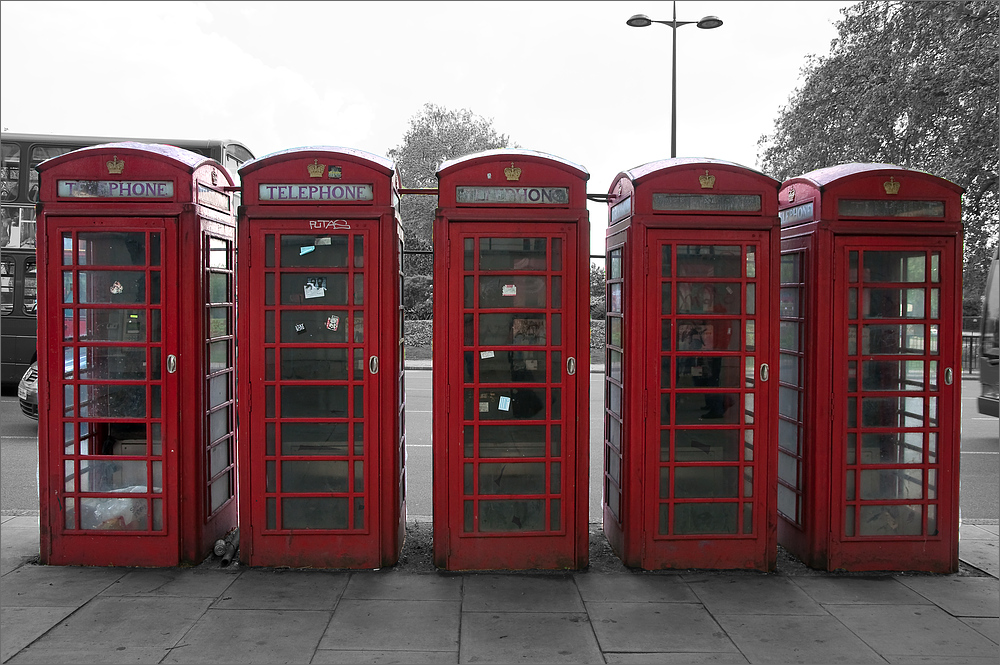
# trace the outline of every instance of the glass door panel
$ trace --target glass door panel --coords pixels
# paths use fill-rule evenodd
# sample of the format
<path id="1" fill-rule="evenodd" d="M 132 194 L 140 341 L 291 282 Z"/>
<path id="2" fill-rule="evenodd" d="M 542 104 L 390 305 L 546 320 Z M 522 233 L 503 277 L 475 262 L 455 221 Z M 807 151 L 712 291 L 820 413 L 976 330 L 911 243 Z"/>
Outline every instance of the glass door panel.
<path id="1" fill-rule="evenodd" d="M 912 248 L 871 249 L 847 245 L 839 252 L 838 263 L 848 285 L 838 293 L 847 320 L 840 324 L 838 354 L 846 371 L 839 386 L 846 408 L 843 472 L 845 511 L 841 527 L 845 537 L 938 536 L 938 502 L 937 479 L 941 468 L 935 447 L 943 425 L 936 412 L 940 393 L 938 375 L 945 365 L 953 367 L 952 358 L 942 356 L 941 331 L 948 319 L 942 315 L 940 301 L 942 252 L 938 249 Z"/>
<path id="2" fill-rule="evenodd" d="M 371 231 L 354 222 L 352 230 L 326 235 L 302 235 L 297 233 L 263 232 L 264 256 L 263 286 L 264 316 L 256 322 L 258 338 L 263 340 L 264 378 L 263 382 L 264 418 L 265 521 L 267 530 L 329 530 L 366 533 L 369 520 L 365 480 L 372 453 L 366 437 L 366 401 L 374 391 L 366 384 L 377 369 L 377 361 L 368 357 L 365 328 L 375 325 L 373 304 L 375 300 L 370 261 Z"/>
<path id="3" fill-rule="evenodd" d="M 462 532 L 467 534 L 560 532 L 565 530 L 562 496 L 565 466 L 566 374 L 567 349 L 562 329 L 567 299 L 566 286 L 569 279 L 563 258 L 566 236 L 538 233 L 530 237 L 471 236 L 462 238 L 463 256 L 459 282 L 463 286 L 463 412 L 461 456 Z"/>
<path id="4" fill-rule="evenodd" d="M 755 530 L 755 504 L 761 491 L 754 486 L 755 461 L 753 451 L 758 383 L 755 338 L 764 322 L 757 319 L 757 293 L 769 286 L 762 280 L 767 271 L 757 271 L 758 249 L 754 242 L 741 241 L 734 235 L 734 239 L 720 244 L 691 244 L 683 241 L 658 243 L 650 252 L 657 264 L 650 266 L 650 285 L 656 295 L 657 316 L 650 328 L 657 337 L 650 347 L 658 350 L 655 402 L 651 409 L 658 419 L 651 458 L 656 462 L 652 481 L 657 488 L 656 537 L 754 534 Z"/>
<path id="5" fill-rule="evenodd" d="M 62 233 L 62 297 L 63 339 L 55 368 L 61 368 L 61 408 L 64 442 L 60 457 L 64 476 L 65 530 L 164 531 L 164 489 L 163 404 L 165 355 L 162 330 L 165 295 L 161 291 L 163 229 L 122 231 L 66 231 Z"/>

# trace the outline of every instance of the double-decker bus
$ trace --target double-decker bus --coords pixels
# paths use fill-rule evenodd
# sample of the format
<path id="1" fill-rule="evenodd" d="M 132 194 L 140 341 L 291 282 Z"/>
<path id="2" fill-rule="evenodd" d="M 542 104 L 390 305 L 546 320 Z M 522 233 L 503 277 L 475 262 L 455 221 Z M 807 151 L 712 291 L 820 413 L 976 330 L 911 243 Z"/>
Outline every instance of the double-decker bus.
<path id="1" fill-rule="evenodd" d="M 36 360 L 37 304 L 35 242 L 39 176 L 35 167 L 43 161 L 77 149 L 101 144 L 128 141 L 165 144 L 186 149 L 213 159 L 226 167 L 233 179 L 238 182 L 238 168 L 245 162 L 253 158 L 253 154 L 240 142 L 228 140 L 188 140 L 3 133 L 0 137 L 0 207 L 2 222 L 0 229 L 0 347 L 0 383 L 5 388 L 16 385 L 26 370 Z"/>

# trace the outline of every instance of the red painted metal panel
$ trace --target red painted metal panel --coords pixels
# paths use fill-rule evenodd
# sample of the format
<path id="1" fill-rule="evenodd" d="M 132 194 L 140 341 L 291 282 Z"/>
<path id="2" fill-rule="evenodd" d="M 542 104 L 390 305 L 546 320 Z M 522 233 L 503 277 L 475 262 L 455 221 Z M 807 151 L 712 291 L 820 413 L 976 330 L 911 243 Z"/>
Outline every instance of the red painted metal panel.
<path id="1" fill-rule="evenodd" d="M 204 353 L 206 300 L 202 293 L 202 227 L 212 227 L 220 236 L 232 238 L 235 224 L 228 173 L 215 162 L 176 148 L 130 143 L 86 148 L 42 164 L 39 253 L 48 257 L 39 306 L 39 335 L 42 412 L 39 426 L 42 561 L 53 564 L 163 566 L 202 561 L 217 536 L 236 525 L 234 482 L 227 482 L 228 495 L 209 502 L 206 413 L 215 378 L 216 394 L 232 396 L 232 366 L 210 375 Z M 220 296 L 232 302 L 232 281 Z M 219 479 L 232 469 L 219 464 Z"/>
<path id="2" fill-rule="evenodd" d="M 586 171 L 561 159 L 526 151 L 490 151 L 444 165 L 439 173 L 441 206 L 435 221 L 435 292 L 433 444 L 434 448 L 434 553 L 436 566 L 448 569 L 574 569 L 586 566 L 588 555 L 589 379 L 588 280 L 589 232 L 585 195 Z"/>
<path id="3" fill-rule="evenodd" d="M 620 174 L 609 189 L 608 274 L 608 341 L 606 362 L 604 530 L 625 565 L 646 568 L 730 568 L 773 569 L 776 560 L 775 465 L 777 318 L 770 293 L 778 278 L 777 181 L 735 164 L 714 160 L 678 159 L 653 163 Z"/>
<path id="4" fill-rule="evenodd" d="M 784 182 L 779 198 L 783 218 L 782 257 L 800 256 L 804 264 L 800 288 L 803 298 L 801 408 L 801 512 L 798 520 L 786 511 L 780 513 L 779 541 L 810 566 L 832 570 L 914 570 L 954 573 L 958 565 L 959 381 L 956 377 L 960 353 L 961 253 L 960 188 L 935 176 L 885 165 L 859 164 L 824 169 Z M 803 201 L 812 203 L 811 215 L 799 215 Z M 788 407 L 789 392 L 782 392 L 782 412 Z"/>
<path id="5" fill-rule="evenodd" d="M 398 176 L 388 160 L 354 150 L 337 148 L 305 148 L 279 152 L 249 163 L 241 170 L 246 202 L 240 233 L 239 287 L 244 306 L 259 315 L 241 317 L 240 334 L 249 347 L 240 354 L 240 442 L 239 446 L 243 556 L 250 565 L 335 568 L 376 568 L 396 563 L 401 546 L 405 515 L 400 276 L 402 239 L 398 210 Z"/>

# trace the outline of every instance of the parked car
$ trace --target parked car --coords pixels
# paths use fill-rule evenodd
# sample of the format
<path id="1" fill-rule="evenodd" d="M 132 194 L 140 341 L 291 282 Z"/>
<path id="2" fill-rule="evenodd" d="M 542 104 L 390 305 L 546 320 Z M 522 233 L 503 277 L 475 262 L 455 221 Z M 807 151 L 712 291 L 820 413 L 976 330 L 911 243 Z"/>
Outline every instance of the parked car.
<path id="1" fill-rule="evenodd" d="M 20 406 L 23 413 L 27 416 L 36 420 L 39 418 L 38 397 L 38 367 L 37 362 L 33 362 L 29 367 L 20 380 L 18 387 L 18 394 Z"/>

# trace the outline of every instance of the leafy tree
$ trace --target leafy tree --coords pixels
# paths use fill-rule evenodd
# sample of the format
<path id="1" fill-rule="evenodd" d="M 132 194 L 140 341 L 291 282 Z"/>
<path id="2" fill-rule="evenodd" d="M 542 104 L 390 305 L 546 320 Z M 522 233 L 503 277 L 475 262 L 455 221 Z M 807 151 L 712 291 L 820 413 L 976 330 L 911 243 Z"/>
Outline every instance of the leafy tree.
<path id="1" fill-rule="evenodd" d="M 436 174 L 438 168 L 445 161 L 485 150 L 513 147 L 508 136 L 497 132 L 491 119 L 484 118 L 467 109 L 452 110 L 428 102 L 412 119 L 400 145 L 388 151 L 388 157 L 394 160 L 399 171 L 404 188 L 436 188 L 438 184 Z M 407 318 L 416 319 L 430 318 L 430 304 L 432 300 L 432 258 L 429 254 L 423 255 L 404 255 L 404 311 Z M 404 195 L 400 203 L 406 250 L 431 250 L 432 229 L 438 197 L 431 195 Z"/>
<path id="2" fill-rule="evenodd" d="M 598 320 L 603 320 L 606 315 L 606 300 L 605 269 L 592 262 L 590 265 L 590 305 L 591 319 Z"/>
<path id="3" fill-rule="evenodd" d="M 827 56 L 811 56 L 801 71 L 804 82 L 793 93 L 776 120 L 773 133 L 760 137 L 758 145 L 761 168 L 781 180 L 823 167 L 852 162 L 883 162 L 924 171 L 950 180 L 964 188 L 963 205 L 966 298 L 978 302 L 998 233 L 998 99 L 1000 91 L 998 60 L 998 3 L 986 0 L 967 2 L 908 2 L 881 0 L 859 2 L 842 10 L 843 18 L 837 23 L 838 33 Z"/>

